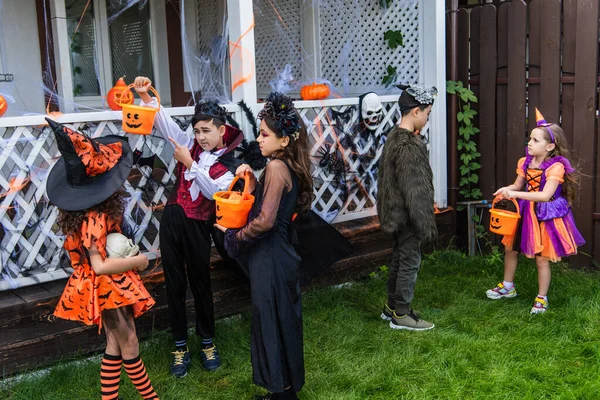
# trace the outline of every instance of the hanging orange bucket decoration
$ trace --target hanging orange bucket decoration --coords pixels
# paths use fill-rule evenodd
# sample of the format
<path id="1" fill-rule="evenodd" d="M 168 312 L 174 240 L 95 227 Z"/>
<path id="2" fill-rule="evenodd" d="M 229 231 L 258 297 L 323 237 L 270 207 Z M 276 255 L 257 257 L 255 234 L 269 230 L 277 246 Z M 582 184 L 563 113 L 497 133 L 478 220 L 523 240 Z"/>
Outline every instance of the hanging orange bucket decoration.
<path id="1" fill-rule="evenodd" d="M 160 98 L 158 92 L 151 86 L 148 88 L 155 93 L 158 103 L 157 108 L 133 105 L 134 104 L 126 104 L 120 103 L 122 107 L 122 129 L 126 132 L 134 134 L 147 135 L 151 134 L 156 113 L 160 107 Z M 123 93 L 134 87 L 133 83 L 124 89 Z"/>
<path id="2" fill-rule="evenodd" d="M 490 211 L 490 231 L 499 235 L 511 236 L 515 234 L 518 224 L 518 222 L 521 217 L 518 202 L 514 199 L 509 199 L 516 206 L 516 212 L 502 209 L 495 208 L 497 202 L 503 198 L 499 197 L 496 197 L 493 202 Z"/>
<path id="3" fill-rule="evenodd" d="M 118 111 L 122 109 L 122 104 L 133 104 L 134 100 L 133 94 L 131 90 L 123 91 L 128 87 L 124 80 L 124 76 L 119 78 L 114 87 L 109 90 L 106 98 L 108 106 L 113 110 Z"/>
<path id="4" fill-rule="evenodd" d="M 0 96 L 0 117 L 4 115 L 6 113 L 8 106 L 8 104 L 5 98 L 1 95 Z"/>
<path id="5" fill-rule="evenodd" d="M 227 191 L 216 192 L 212 197 L 216 202 L 216 223 L 227 228 L 240 228 L 246 225 L 250 211 L 255 200 L 254 196 L 248 193 L 249 179 L 248 174 L 246 174 L 243 192 L 231 190 L 240 177 L 236 176 Z"/>

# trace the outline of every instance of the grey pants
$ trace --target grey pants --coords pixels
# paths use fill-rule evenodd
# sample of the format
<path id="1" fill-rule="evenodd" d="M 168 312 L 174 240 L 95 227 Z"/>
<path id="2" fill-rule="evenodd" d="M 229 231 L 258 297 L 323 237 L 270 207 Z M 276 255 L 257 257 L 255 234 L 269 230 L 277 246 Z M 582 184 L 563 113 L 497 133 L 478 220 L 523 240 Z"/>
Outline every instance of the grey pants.
<path id="1" fill-rule="evenodd" d="M 414 291 L 421 260 L 420 240 L 413 233 L 412 228 L 408 227 L 395 233 L 393 237 L 394 244 L 391 262 L 388 266 L 388 279 L 387 286 L 388 306 L 395 311 L 398 315 L 408 313 L 414 295 Z"/>

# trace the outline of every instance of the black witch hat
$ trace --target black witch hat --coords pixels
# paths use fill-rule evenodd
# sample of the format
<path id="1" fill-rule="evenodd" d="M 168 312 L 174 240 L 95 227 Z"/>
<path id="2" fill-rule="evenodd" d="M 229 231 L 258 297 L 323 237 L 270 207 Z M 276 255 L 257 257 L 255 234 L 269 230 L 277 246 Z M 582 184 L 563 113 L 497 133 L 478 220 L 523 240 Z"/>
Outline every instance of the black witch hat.
<path id="1" fill-rule="evenodd" d="M 133 156 L 130 146 L 123 138 L 113 135 L 97 138 L 91 138 L 50 119 L 46 118 L 56 137 L 58 148 L 62 156 L 52 168 L 48 176 L 46 187 L 47 194 L 50 201 L 59 208 L 68 211 L 78 211 L 90 208 L 103 202 L 119 190 L 127 178 L 133 165 Z"/>

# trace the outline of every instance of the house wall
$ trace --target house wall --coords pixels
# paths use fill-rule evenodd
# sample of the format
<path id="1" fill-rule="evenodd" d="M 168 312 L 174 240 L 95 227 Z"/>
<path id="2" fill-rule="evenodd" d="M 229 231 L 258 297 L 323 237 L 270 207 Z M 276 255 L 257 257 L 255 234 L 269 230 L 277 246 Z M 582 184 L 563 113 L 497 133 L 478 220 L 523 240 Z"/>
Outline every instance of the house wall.
<path id="1" fill-rule="evenodd" d="M 45 108 L 42 83 L 41 60 L 38 35 L 36 7 L 35 0 L 21 0 L 19 1 L 5 1 L 1 3 L 0 10 L 0 73 L 14 75 L 14 80 L 10 82 L 0 82 L 0 94 L 14 98 L 14 104 L 9 98 L 9 107 L 5 116 L 17 116 L 25 113 L 38 112 L 43 113 Z"/>

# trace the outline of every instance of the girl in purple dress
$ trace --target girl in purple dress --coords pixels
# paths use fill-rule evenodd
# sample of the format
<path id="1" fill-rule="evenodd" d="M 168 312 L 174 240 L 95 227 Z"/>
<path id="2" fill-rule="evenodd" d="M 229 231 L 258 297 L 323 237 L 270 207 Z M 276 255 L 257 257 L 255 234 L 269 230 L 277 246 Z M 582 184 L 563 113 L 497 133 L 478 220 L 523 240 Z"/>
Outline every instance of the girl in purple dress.
<path id="1" fill-rule="evenodd" d="M 560 261 L 562 257 L 577 254 L 577 247 L 583 245 L 585 241 L 576 227 L 570 206 L 574 198 L 575 183 L 571 175 L 575 172 L 568 159 L 569 152 L 564 132 L 558 125 L 547 122 L 536 108 L 537 127 L 532 130 L 527 147 L 527 156 L 520 159 L 517 168 L 517 178 L 513 184 L 499 189 L 494 195 L 510 199 L 518 199 L 521 216 L 520 225 L 515 235 L 504 236 L 502 242 L 505 246 L 504 271 L 504 281 L 486 292 L 487 297 L 491 299 L 511 298 L 517 295 L 513 281 L 517 265 L 517 250 L 529 258 L 535 258 L 538 271 L 538 293 L 530 314 L 545 313 L 548 307 L 548 299 L 547 295 L 551 278 L 550 262 Z"/>

